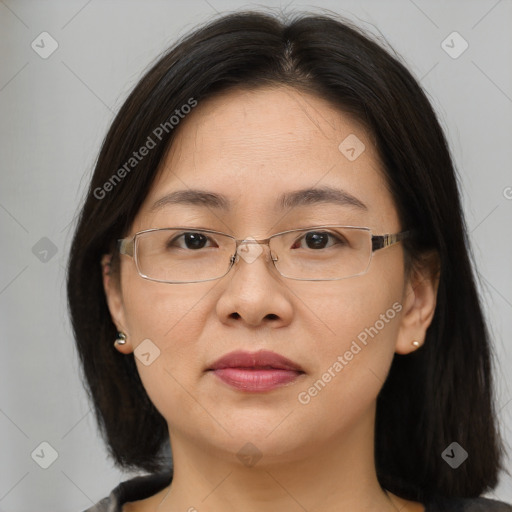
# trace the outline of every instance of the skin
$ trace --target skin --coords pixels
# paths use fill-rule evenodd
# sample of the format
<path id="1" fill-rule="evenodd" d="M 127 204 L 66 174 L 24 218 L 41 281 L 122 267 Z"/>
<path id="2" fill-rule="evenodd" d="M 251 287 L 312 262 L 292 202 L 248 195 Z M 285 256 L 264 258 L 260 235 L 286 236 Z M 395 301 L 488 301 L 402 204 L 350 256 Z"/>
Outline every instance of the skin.
<path id="1" fill-rule="evenodd" d="M 411 341 L 423 342 L 434 313 L 438 283 L 427 265 L 417 267 L 409 277 L 404 275 L 403 247 L 400 243 L 374 253 L 368 273 L 341 281 L 294 281 L 280 276 L 270 261 L 267 248 L 252 264 L 241 259 L 225 277 L 214 281 L 190 284 L 164 284 L 141 279 L 131 258 L 122 255 L 119 280 L 105 273 L 104 286 L 112 318 L 118 329 L 127 334 L 127 343 L 116 348 L 127 356 L 147 337 L 158 347 L 160 354 L 148 367 L 135 358 L 140 376 L 149 396 L 168 423 L 175 468 L 172 486 L 146 499 L 125 504 L 124 512 L 196 510 L 200 512 L 333 511 L 424 511 L 424 505 L 399 498 L 381 488 L 376 477 L 373 448 L 376 399 L 389 370 L 394 353 L 407 354 L 417 349 Z M 131 228 L 130 236 L 143 229 L 177 226 L 176 219 L 188 226 L 209 228 L 233 234 L 238 238 L 265 238 L 284 229 L 329 223 L 370 227 L 375 234 L 400 232 L 401 226 L 372 141 L 360 124 L 321 99 L 284 86 L 247 91 L 234 90 L 202 102 L 180 123 L 178 134 Z M 269 392 L 252 394 L 235 390 L 204 369 L 219 357 L 234 350 L 255 351 L 261 349 L 276 351 L 301 365 L 306 373 L 292 383 Z M 348 206 L 313 204 L 282 212 L 275 209 L 275 198 L 283 192 L 325 184 L 344 189 L 367 205 L 367 213 Z M 397 301 L 403 309 L 306 405 L 299 403 L 297 395 L 312 386 L 350 346 L 359 333 L 376 322 Z M 173 190 L 199 188 L 228 195 L 234 207 L 226 213 L 195 205 L 170 205 L 152 213 L 152 203 Z M 355 161 L 349 161 L 337 147 L 350 134 L 355 134 L 367 148 Z M 256 447 L 261 457 L 253 466 L 246 465 L 236 456 L 248 441 Z"/>

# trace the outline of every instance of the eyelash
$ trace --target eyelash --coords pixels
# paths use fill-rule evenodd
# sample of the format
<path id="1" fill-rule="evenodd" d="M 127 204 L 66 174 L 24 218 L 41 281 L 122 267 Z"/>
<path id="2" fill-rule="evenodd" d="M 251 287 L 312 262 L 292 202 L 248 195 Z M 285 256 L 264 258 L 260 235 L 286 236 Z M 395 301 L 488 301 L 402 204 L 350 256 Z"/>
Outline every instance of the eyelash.
<path id="1" fill-rule="evenodd" d="M 293 245 L 295 246 L 297 242 L 301 242 L 307 239 L 307 236 L 313 233 L 315 234 L 328 235 L 331 239 L 335 239 L 337 242 L 334 243 L 347 243 L 340 236 L 328 231 L 316 231 L 312 230 L 306 232 L 294 241 Z M 167 243 L 167 247 L 171 247 L 177 240 L 182 239 L 186 235 L 200 235 L 204 237 L 209 241 L 212 241 L 212 238 L 204 234 L 199 232 L 190 231 L 188 232 L 184 232 L 179 235 L 174 237 Z M 179 247 L 183 249 L 187 249 L 187 247 Z M 330 245 L 326 247 L 330 247 L 335 244 Z"/>

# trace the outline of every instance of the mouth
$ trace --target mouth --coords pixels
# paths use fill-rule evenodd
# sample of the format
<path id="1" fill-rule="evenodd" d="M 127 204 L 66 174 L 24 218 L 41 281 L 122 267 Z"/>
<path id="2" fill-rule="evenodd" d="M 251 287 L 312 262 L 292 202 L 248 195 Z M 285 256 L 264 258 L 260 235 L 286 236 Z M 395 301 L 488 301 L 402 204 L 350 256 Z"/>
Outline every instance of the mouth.
<path id="1" fill-rule="evenodd" d="M 299 365 L 285 357 L 273 352 L 263 351 L 253 353 L 237 351 L 227 354 L 211 365 L 206 371 L 213 374 L 226 384 L 241 391 L 252 392 L 259 392 L 268 391 L 291 383 L 306 373 Z"/>

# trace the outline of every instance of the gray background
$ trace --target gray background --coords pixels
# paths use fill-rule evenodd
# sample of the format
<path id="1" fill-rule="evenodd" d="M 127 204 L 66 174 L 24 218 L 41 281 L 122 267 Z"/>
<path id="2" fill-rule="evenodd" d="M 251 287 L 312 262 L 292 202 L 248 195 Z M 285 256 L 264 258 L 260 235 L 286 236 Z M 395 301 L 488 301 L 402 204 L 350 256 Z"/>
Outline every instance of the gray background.
<path id="1" fill-rule="evenodd" d="M 381 33 L 403 58 L 427 91 L 445 129 L 460 176 L 468 228 L 481 279 L 481 290 L 495 345 L 499 417 L 508 446 L 512 445 L 512 349 L 510 341 L 512 326 L 512 247 L 510 222 L 512 211 L 512 37 L 512 4 L 511 0 L 445 1 L 408 0 L 370 1 L 267 2 L 252 4 L 226 0 L 148 1 L 26 1 L 4 0 L 0 2 L 0 133 L 0 217 L 1 235 L 0 298 L 1 353 L 0 362 L 0 511 L 81 511 L 104 496 L 121 481 L 134 475 L 114 469 L 100 440 L 79 375 L 79 369 L 66 310 L 64 272 L 73 223 L 103 137 L 113 116 L 145 67 L 174 40 L 216 13 L 247 7 L 268 6 L 315 10 L 327 8 L 352 19 L 374 34 Z M 455 59 L 446 53 L 441 43 L 455 30 L 470 44 L 467 50 Z M 58 42 L 58 49 L 45 60 L 30 45 L 45 30 Z M 504 474 L 497 489 L 488 495 L 512 502 L 512 480 Z M 52 454 L 41 443 L 50 443 L 59 457 L 45 470 L 37 463 L 49 462 Z M 452 52 L 461 48 L 460 41 L 454 40 Z M 512 467 L 510 455 L 505 464 Z"/>

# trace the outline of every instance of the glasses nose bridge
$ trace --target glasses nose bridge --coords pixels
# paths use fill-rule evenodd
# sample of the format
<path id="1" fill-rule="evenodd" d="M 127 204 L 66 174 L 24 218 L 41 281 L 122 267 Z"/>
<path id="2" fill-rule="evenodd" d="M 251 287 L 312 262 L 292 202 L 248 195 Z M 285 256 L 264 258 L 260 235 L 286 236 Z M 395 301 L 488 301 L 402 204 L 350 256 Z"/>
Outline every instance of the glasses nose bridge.
<path id="1" fill-rule="evenodd" d="M 250 237 L 240 240 L 235 238 L 236 245 L 235 252 L 232 256 L 232 266 L 239 261 L 240 257 L 248 263 L 251 263 L 257 259 L 263 252 L 265 250 L 263 246 L 267 246 L 269 251 L 270 259 L 274 265 L 278 258 L 272 251 L 270 244 L 273 237 L 271 237 L 264 239 L 255 239 Z"/>

